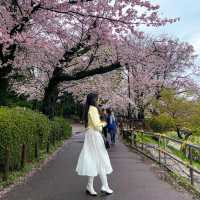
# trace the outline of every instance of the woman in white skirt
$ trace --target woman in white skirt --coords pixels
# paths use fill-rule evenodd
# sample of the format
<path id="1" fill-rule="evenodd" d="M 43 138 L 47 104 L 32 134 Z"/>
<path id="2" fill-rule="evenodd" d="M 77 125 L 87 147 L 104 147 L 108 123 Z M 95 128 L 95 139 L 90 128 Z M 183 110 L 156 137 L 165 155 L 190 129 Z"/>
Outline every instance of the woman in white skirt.
<path id="1" fill-rule="evenodd" d="M 98 95 L 92 93 L 87 95 L 85 110 L 85 125 L 86 129 L 84 143 L 81 151 L 79 157 L 76 169 L 78 175 L 88 176 L 88 183 L 86 189 L 86 193 L 95 197 L 97 194 L 93 186 L 94 177 L 99 175 L 102 183 L 101 192 L 108 194 L 112 194 L 114 191 L 109 188 L 107 180 L 107 174 L 109 174 L 113 171 L 107 150 L 106 150 L 103 138 L 101 134 L 103 126 L 106 126 L 106 122 L 101 121 L 97 107 Z"/>

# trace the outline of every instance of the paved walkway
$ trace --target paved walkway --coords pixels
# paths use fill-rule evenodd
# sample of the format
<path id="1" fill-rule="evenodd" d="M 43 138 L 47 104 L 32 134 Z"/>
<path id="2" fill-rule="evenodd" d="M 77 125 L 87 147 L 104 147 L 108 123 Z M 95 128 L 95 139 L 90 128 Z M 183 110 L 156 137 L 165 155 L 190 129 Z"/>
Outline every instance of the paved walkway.
<path id="1" fill-rule="evenodd" d="M 6 195 L 5 200 L 87 200 L 91 199 L 124 200 L 192 200 L 191 196 L 182 192 L 178 192 L 171 186 L 167 183 L 160 180 L 152 170 L 150 165 L 143 162 L 140 155 L 129 151 L 127 147 L 121 143 L 116 144 L 109 152 L 114 171 L 108 178 L 111 187 L 115 192 L 113 195 L 107 196 L 90 197 L 85 194 L 85 189 L 87 178 L 79 176 L 74 172 L 80 150 L 83 143 L 83 135 L 80 131 L 84 128 L 75 125 L 73 130 L 74 136 L 69 140 L 65 144 L 55 157 L 44 166 L 41 171 L 39 171 L 32 177 L 28 179 L 26 183 L 16 186 Z M 98 176 L 95 180 L 95 187 L 98 192 L 100 189 L 100 181 Z"/>

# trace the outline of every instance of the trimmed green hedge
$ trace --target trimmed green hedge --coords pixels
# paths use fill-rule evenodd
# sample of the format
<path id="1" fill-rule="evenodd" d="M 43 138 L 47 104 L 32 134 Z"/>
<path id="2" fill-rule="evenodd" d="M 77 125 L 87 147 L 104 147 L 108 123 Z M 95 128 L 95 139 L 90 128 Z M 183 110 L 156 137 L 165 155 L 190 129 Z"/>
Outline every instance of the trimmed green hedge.
<path id="1" fill-rule="evenodd" d="M 58 140 L 66 139 L 70 137 L 72 132 L 72 128 L 69 124 L 64 118 L 59 117 L 55 117 L 51 122 L 51 127 L 50 136 L 49 138 L 51 143 L 54 144 L 55 144 L 55 141 Z"/>
<path id="2" fill-rule="evenodd" d="M 64 118 L 60 117 L 55 117 L 51 123 L 51 131 L 57 133 L 57 134 L 62 133 L 63 133 L 64 139 L 66 139 L 70 136 L 72 136 L 68 134 L 72 132 L 72 127 L 68 125 L 70 124 L 65 122 L 67 121 Z"/>
<path id="3" fill-rule="evenodd" d="M 51 121 L 44 115 L 38 112 L 35 112 L 29 109 L 25 108 L 18 107 L 12 108 L 4 107 L 0 107 L 0 172 L 4 168 L 6 157 L 5 159 L 6 152 L 5 154 L 7 148 L 9 152 L 9 170 L 18 169 L 21 167 L 22 155 L 22 146 L 25 145 L 26 162 L 30 162 L 36 158 L 36 150 L 43 150 L 47 149 L 47 145 L 48 145 L 57 141 L 62 140 L 67 138 L 71 135 L 72 129 L 69 123 L 65 119 L 61 118 L 55 118 Z M 53 140 L 51 139 L 53 135 Z"/>

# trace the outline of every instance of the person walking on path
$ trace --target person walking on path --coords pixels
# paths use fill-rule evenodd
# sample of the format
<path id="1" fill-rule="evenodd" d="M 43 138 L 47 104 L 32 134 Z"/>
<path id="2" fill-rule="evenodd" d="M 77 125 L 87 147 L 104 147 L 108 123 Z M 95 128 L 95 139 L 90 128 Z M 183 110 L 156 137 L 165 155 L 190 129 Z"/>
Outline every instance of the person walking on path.
<path id="1" fill-rule="evenodd" d="M 111 144 L 115 144 L 115 140 L 117 132 L 117 123 L 116 119 L 114 115 L 114 113 L 111 109 L 107 109 L 108 116 L 107 119 L 107 125 L 108 133 L 110 133 L 111 139 Z"/>
<path id="2" fill-rule="evenodd" d="M 99 175 L 102 184 L 101 191 L 106 194 L 112 194 L 113 190 L 108 186 L 107 178 L 107 174 L 111 174 L 113 170 L 107 150 L 106 150 L 103 138 L 101 134 L 103 128 L 108 124 L 100 120 L 100 116 L 97 108 L 98 94 L 89 93 L 87 97 L 85 108 L 85 113 L 84 118 L 86 130 L 85 133 L 84 143 L 78 159 L 78 162 L 76 167 L 76 171 L 79 175 L 84 176 L 88 176 L 88 183 L 86 187 L 86 193 L 93 196 L 97 196 L 97 192 L 94 189 L 93 184 L 95 176 Z"/>

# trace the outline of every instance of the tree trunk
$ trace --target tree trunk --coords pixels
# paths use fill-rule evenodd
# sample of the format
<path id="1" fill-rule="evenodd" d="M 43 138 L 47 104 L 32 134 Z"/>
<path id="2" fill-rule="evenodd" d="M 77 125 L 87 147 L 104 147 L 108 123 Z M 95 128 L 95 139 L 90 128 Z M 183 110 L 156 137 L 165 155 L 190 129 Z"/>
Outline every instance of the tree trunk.
<path id="1" fill-rule="evenodd" d="M 3 44 L 0 44 L 0 60 L 2 64 L 2 66 L 0 66 L 0 105 L 4 105 L 6 104 L 6 100 L 5 97 L 7 96 L 8 92 L 9 84 L 9 80 L 8 76 L 11 72 L 13 68 L 13 65 L 9 63 L 9 61 L 13 61 L 15 57 L 15 53 L 17 45 L 15 44 L 10 45 L 7 49 L 10 52 L 6 55 L 4 55 L 3 52 Z"/>
<path id="2" fill-rule="evenodd" d="M 8 75 L 11 71 L 12 70 L 12 66 L 10 65 L 6 66 L 8 67 L 4 67 L 0 68 L 0 105 L 5 105 L 6 101 L 5 103 L 5 97 L 8 92 L 9 84 Z"/>
<path id="3" fill-rule="evenodd" d="M 59 93 L 58 87 L 59 83 L 58 77 L 62 70 L 61 68 L 55 68 L 51 79 L 50 80 L 48 85 L 45 89 L 45 92 L 42 104 L 42 112 L 50 118 L 50 119 L 54 117 L 55 113 L 56 102 L 58 97 Z"/>
<path id="4" fill-rule="evenodd" d="M 50 118 L 51 118 L 54 116 L 55 112 L 55 108 L 57 99 L 59 94 L 59 90 L 58 87 L 60 83 L 64 82 L 81 80 L 82 79 L 99 74 L 104 74 L 120 68 L 121 67 L 120 63 L 115 63 L 105 67 L 101 67 L 84 71 L 80 71 L 76 73 L 73 75 L 66 74 L 64 73 L 62 68 L 58 67 L 55 68 L 52 76 L 50 79 L 48 86 L 45 88 L 45 92 L 42 105 L 42 112 Z"/>
<path id="5" fill-rule="evenodd" d="M 1 105 L 5 106 L 6 104 L 6 98 L 8 91 L 9 84 L 8 83 L 8 78 L 0 77 L 0 105 Z"/>
<path id="6" fill-rule="evenodd" d="M 139 120 L 143 121 L 144 119 L 144 109 L 142 108 L 140 108 L 138 114 L 138 120 Z"/>
<path id="7" fill-rule="evenodd" d="M 48 85 L 46 89 L 45 88 L 45 93 L 42 105 L 42 112 L 50 118 L 53 118 L 55 114 L 55 111 L 56 101 L 59 93 L 58 88 L 58 83 L 55 83 L 51 80 Z"/>
<path id="8" fill-rule="evenodd" d="M 145 117 L 144 112 L 144 108 L 139 108 L 138 117 L 139 123 L 140 121 L 144 129 L 145 125 L 145 120 L 144 122 Z"/>

